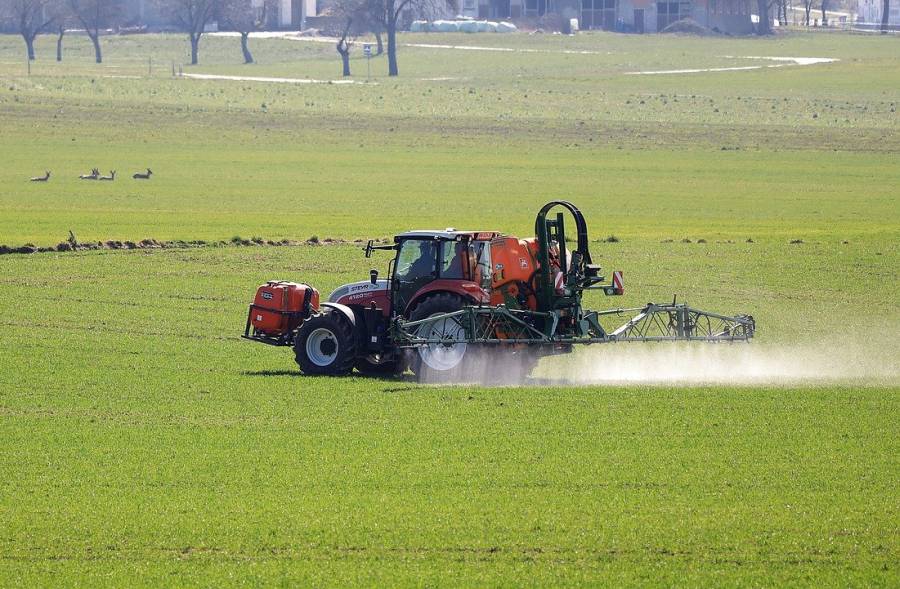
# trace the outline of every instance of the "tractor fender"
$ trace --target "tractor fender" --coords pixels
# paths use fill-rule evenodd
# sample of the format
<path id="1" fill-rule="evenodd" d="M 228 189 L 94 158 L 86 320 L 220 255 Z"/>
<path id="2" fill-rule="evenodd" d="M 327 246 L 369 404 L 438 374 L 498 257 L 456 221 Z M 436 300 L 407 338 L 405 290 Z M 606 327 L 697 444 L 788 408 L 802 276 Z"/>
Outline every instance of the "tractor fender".
<path id="1" fill-rule="evenodd" d="M 408 317 L 414 307 L 425 297 L 437 293 L 447 293 L 459 296 L 465 300 L 475 304 L 490 304 L 490 295 L 475 282 L 445 279 L 445 280 L 438 279 L 431 282 L 417 292 L 406 307 L 404 315 Z"/>
<path id="2" fill-rule="evenodd" d="M 355 330 L 356 324 L 356 318 L 351 308 L 343 304 L 328 302 L 320 303 L 320 307 L 324 307 L 331 308 L 340 313 L 346 318 L 349 323 Z"/>

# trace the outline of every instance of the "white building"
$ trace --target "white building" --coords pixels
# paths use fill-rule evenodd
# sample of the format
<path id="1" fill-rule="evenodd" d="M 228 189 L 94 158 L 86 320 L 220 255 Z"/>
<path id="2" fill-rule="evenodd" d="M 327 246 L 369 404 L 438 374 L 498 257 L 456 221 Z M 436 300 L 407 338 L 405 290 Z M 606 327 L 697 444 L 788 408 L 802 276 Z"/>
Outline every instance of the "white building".
<path id="1" fill-rule="evenodd" d="M 277 24 L 279 28 L 290 28 L 299 30 L 308 16 L 317 16 L 317 0 L 277 0 L 278 16 Z"/>
<path id="2" fill-rule="evenodd" d="M 748 34 L 753 32 L 751 14 L 756 0 L 460 0 L 460 12 L 465 16 L 486 19 L 535 19 L 548 14 L 558 14 L 565 19 L 577 18 L 581 29 L 623 30 L 640 33 L 660 31 L 673 22 L 686 18 L 691 18 L 704 26 L 733 34 Z M 900 0 L 891 0 L 899 5 Z"/>
<path id="3" fill-rule="evenodd" d="M 882 21 L 883 4 L 883 0 L 858 0 L 858 12 L 857 19 L 858 23 L 875 24 L 880 25 Z M 900 25 L 900 0 L 891 0 L 890 6 L 888 23 L 892 25 Z"/>

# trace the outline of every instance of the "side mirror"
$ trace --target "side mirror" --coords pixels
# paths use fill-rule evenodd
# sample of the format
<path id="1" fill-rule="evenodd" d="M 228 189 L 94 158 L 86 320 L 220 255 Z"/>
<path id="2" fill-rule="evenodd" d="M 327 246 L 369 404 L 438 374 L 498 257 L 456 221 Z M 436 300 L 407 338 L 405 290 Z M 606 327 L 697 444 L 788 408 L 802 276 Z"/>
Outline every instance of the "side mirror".
<path id="1" fill-rule="evenodd" d="M 372 285 L 376 285 L 379 274 L 378 270 L 376 269 L 371 269 L 370 272 L 370 281 Z"/>

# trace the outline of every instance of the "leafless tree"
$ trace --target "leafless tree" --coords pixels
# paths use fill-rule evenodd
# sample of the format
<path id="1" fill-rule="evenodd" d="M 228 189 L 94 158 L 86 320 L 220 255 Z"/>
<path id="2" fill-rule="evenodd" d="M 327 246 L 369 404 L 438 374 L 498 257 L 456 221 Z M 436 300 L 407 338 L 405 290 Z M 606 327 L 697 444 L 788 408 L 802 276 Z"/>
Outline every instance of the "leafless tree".
<path id="1" fill-rule="evenodd" d="M 66 28 L 71 25 L 72 14 L 69 8 L 65 2 L 57 1 L 53 3 L 54 22 L 56 29 L 57 38 L 56 47 L 56 58 L 57 62 L 61 62 L 63 57 L 63 39 L 66 32 Z"/>
<path id="2" fill-rule="evenodd" d="M 381 0 L 333 0 L 328 8 L 330 16 L 342 17 L 354 21 L 349 32 L 358 36 L 370 33 L 374 35 L 376 42 L 376 55 L 384 54 L 383 31 L 383 25 L 379 16 L 381 8 Z"/>
<path id="3" fill-rule="evenodd" d="M 336 45 L 336 49 L 340 56 L 342 61 L 342 75 L 348 78 L 351 74 L 349 56 L 353 41 L 348 39 L 348 38 L 353 20 L 349 16 L 341 36 Z"/>
<path id="4" fill-rule="evenodd" d="M 396 33 L 402 22 L 403 15 L 407 12 L 421 16 L 436 14 L 444 7 L 455 11 L 457 4 L 456 0 L 364 0 L 371 15 L 383 28 L 387 35 L 388 72 L 390 76 L 398 76 Z M 760 3 L 768 0 L 759 0 Z"/>
<path id="5" fill-rule="evenodd" d="M 63 48 L 63 39 L 65 32 L 65 25 L 59 24 L 57 28 L 56 56 L 56 61 L 61 63 L 63 54 L 62 50 Z"/>
<path id="6" fill-rule="evenodd" d="M 822 26 L 826 26 L 828 21 L 827 16 L 826 9 L 827 11 L 827 4 L 828 0 L 821 0 Z"/>
<path id="7" fill-rule="evenodd" d="M 805 26 L 809 27 L 810 25 L 811 12 L 812 8 L 813 0 L 803 0 L 803 3 L 805 15 Z"/>
<path id="8" fill-rule="evenodd" d="M 228 27 L 240 33 L 241 48 L 245 64 L 253 64 L 254 60 L 249 48 L 248 41 L 250 32 L 264 28 L 269 10 L 273 9 L 273 0 L 264 0 L 261 7 L 254 6 L 253 0 L 224 0 L 221 10 L 221 17 Z"/>
<path id="9" fill-rule="evenodd" d="M 758 20 L 759 19 L 756 30 L 758 35 L 766 35 L 771 34 L 771 20 L 769 17 L 769 11 L 772 4 L 775 0 L 757 0 L 758 14 L 759 12 Z"/>
<path id="10" fill-rule="evenodd" d="M 384 25 L 382 19 L 378 18 L 372 9 L 372 5 L 375 4 L 376 6 L 380 4 L 381 0 L 366 0 L 366 7 L 365 14 L 369 27 L 375 38 L 376 42 L 376 56 L 381 56 L 384 52 L 384 45 L 383 41 Z"/>
<path id="11" fill-rule="evenodd" d="M 55 13 L 52 9 L 51 0 L 4 0 L 0 7 L 0 19 L 7 19 L 13 22 L 26 43 L 27 56 L 28 60 L 35 60 L 34 40 L 39 34 L 48 30 L 54 22 Z"/>
<path id="12" fill-rule="evenodd" d="M 68 0 L 68 4 L 74 19 L 84 28 L 94 47 L 96 63 L 102 63 L 102 54 L 99 40 L 100 30 L 113 25 L 120 16 L 122 11 L 122 0 Z"/>
<path id="13" fill-rule="evenodd" d="M 890 0 L 883 0 L 883 5 L 881 26 L 881 30 L 882 34 L 886 34 L 888 30 L 889 20 L 890 4 Z"/>
<path id="14" fill-rule="evenodd" d="M 188 33 L 191 47 L 191 64 L 195 66 L 198 62 L 199 43 L 207 25 L 213 20 L 221 6 L 219 0 L 159 0 L 161 13 L 167 16 L 176 24 Z"/>

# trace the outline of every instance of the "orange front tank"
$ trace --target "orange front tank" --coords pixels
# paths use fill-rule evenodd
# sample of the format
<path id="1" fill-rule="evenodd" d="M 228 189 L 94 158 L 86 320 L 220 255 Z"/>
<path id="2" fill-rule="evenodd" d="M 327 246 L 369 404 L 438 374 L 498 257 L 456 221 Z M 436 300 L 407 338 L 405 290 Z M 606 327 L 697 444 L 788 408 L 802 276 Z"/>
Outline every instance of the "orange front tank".
<path id="1" fill-rule="evenodd" d="M 271 281 L 258 288 L 250 313 L 250 321 L 256 331 L 271 336 L 276 336 L 285 334 L 296 328 L 302 320 L 318 309 L 319 303 L 319 294 L 317 290 L 309 285 L 283 281 Z"/>

